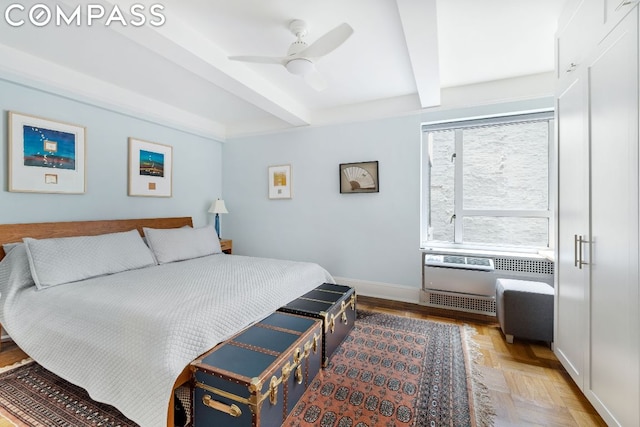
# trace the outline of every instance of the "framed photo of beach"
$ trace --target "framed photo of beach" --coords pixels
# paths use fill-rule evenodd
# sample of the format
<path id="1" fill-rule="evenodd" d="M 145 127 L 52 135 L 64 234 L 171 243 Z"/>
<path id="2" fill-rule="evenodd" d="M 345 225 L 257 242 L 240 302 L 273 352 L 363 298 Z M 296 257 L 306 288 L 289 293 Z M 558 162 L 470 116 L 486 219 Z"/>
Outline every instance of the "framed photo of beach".
<path id="1" fill-rule="evenodd" d="M 166 197 L 172 197 L 172 147 L 167 145 L 142 140 L 129 137 L 129 187 L 128 192 L 129 196 Z"/>
<path id="2" fill-rule="evenodd" d="M 8 119 L 8 188 L 10 192 L 58 193 L 76 194 L 85 193 L 86 189 L 86 128 L 81 126 L 14 112 L 9 112 Z"/>

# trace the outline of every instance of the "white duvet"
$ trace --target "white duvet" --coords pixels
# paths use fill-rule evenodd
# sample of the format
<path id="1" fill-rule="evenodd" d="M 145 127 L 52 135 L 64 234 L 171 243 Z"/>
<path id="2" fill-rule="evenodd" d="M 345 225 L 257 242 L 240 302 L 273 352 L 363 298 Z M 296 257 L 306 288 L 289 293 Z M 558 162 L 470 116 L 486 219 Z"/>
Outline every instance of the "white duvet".
<path id="1" fill-rule="evenodd" d="M 63 378 L 86 389 L 93 399 L 113 405 L 134 422 L 146 427 L 166 426 L 168 404 L 174 382 L 183 369 L 198 356 L 248 325 L 265 317 L 286 303 L 324 282 L 335 283 L 329 273 L 317 264 L 220 254 L 109 275 L 57 286 L 38 291 L 32 281 L 25 249 L 21 245 L 11 251 L 0 263 L 0 322 L 17 344 L 38 363 Z"/>

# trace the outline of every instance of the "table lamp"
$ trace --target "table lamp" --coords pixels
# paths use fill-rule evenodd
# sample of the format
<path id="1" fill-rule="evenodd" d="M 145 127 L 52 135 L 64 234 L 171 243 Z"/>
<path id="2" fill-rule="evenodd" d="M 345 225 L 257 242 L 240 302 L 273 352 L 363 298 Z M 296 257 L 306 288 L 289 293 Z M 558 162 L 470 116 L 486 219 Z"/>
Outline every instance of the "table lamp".
<path id="1" fill-rule="evenodd" d="M 215 229 L 217 234 L 219 238 L 221 238 L 220 229 L 220 225 L 219 214 L 224 214 L 229 213 L 226 208 L 224 200 L 216 199 L 211 205 L 208 212 L 215 213 Z"/>

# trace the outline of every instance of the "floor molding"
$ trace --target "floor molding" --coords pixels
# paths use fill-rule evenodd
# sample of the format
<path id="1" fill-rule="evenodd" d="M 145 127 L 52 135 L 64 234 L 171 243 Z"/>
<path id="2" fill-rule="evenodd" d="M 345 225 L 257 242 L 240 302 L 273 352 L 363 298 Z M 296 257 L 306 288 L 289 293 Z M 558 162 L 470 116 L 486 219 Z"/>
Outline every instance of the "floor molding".
<path id="1" fill-rule="evenodd" d="M 361 295 L 410 303 L 414 303 L 419 304 L 420 298 L 420 288 L 403 285 L 393 284 L 381 282 L 368 281 L 341 277 L 334 277 L 337 283 L 354 287 L 358 295 Z"/>

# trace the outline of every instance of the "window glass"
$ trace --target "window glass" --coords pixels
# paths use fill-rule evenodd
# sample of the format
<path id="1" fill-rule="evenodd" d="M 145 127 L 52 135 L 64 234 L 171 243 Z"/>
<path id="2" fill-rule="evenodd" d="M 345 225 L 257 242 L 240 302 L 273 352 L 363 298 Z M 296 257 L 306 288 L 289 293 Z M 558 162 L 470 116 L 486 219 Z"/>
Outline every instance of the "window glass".
<path id="1" fill-rule="evenodd" d="M 494 217 L 470 216 L 464 218 L 463 223 L 464 242 L 485 245 L 517 246 L 548 247 L 548 218 L 504 217 Z"/>
<path id="2" fill-rule="evenodd" d="M 423 126 L 422 150 L 421 243 L 424 248 L 433 245 L 466 245 L 470 247 L 480 247 L 541 249 L 550 247 L 553 230 L 552 203 L 554 195 L 550 193 L 550 166 L 553 142 L 553 112 L 550 111 L 427 125 Z"/>
<path id="3" fill-rule="evenodd" d="M 548 159 L 549 133 L 547 121 L 539 121 L 464 129 L 463 134 L 463 209 L 489 209 L 493 210 L 524 209 L 548 209 Z"/>
<path id="4" fill-rule="evenodd" d="M 455 131 L 442 131 L 440 132 L 434 132 L 429 135 L 431 139 L 430 144 L 430 192 L 432 209 L 431 210 L 431 225 L 430 236 L 431 240 L 442 241 L 454 241 L 454 224 L 452 220 L 454 213 L 454 184 L 455 162 L 452 156 L 455 152 Z"/>

